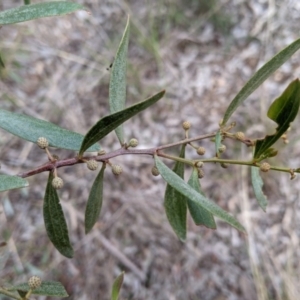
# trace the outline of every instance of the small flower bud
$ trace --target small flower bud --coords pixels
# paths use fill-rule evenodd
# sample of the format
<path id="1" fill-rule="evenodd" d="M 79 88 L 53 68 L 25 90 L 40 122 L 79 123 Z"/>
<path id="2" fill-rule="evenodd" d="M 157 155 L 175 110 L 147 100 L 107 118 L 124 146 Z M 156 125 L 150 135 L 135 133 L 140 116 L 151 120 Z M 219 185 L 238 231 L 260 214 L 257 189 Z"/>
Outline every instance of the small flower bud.
<path id="1" fill-rule="evenodd" d="M 42 282 L 42 281 L 39 277 L 35 276 L 33 276 L 28 280 L 28 284 L 31 290 L 32 288 L 32 290 L 36 289 L 41 286 Z"/>
<path id="2" fill-rule="evenodd" d="M 200 155 L 204 155 L 206 151 L 207 150 L 203 147 L 199 147 L 197 150 L 197 154 Z"/>
<path id="3" fill-rule="evenodd" d="M 188 121 L 186 121 L 182 123 L 182 126 L 184 130 L 189 130 L 191 127 L 191 123 Z"/>
<path id="4" fill-rule="evenodd" d="M 226 150 L 226 146 L 222 144 L 218 149 L 219 153 L 224 153 Z"/>
<path id="5" fill-rule="evenodd" d="M 245 138 L 245 136 L 243 132 L 236 132 L 235 134 L 235 138 L 240 141 L 243 141 Z"/>
<path id="6" fill-rule="evenodd" d="M 52 181 L 52 186 L 56 189 L 60 189 L 62 188 L 64 183 L 63 184 L 63 180 L 59 177 L 55 177 Z"/>
<path id="7" fill-rule="evenodd" d="M 198 161 L 198 163 L 197 161 L 195 166 L 198 168 L 202 168 L 204 163 L 202 161 Z"/>
<path id="8" fill-rule="evenodd" d="M 263 172 L 268 172 L 270 169 L 271 168 L 269 163 L 265 162 L 260 165 L 260 170 Z"/>
<path id="9" fill-rule="evenodd" d="M 151 172 L 153 176 L 157 176 L 160 175 L 159 171 L 156 166 L 153 166 L 151 170 Z"/>
<path id="10" fill-rule="evenodd" d="M 102 149 L 100 151 L 99 149 L 98 155 L 100 156 L 106 154 L 106 151 Z"/>
<path id="11" fill-rule="evenodd" d="M 37 141 L 37 145 L 42 149 L 44 149 L 48 147 L 49 145 L 49 144 L 48 140 L 44 137 L 39 137 Z"/>
<path id="12" fill-rule="evenodd" d="M 225 169 L 228 168 L 228 164 L 224 163 L 221 163 L 221 167 Z"/>
<path id="13" fill-rule="evenodd" d="M 87 161 L 87 165 L 88 169 L 93 171 L 97 169 L 98 167 L 98 162 L 96 160 L 92 159 L 92 160 Z"/>
<path id="14" fill-rule="evenodd" d="M 137 147 L 138 145 L 138 140 L 134 138 L 130 139 L 130 140 L 128 144 L 129 147 Z"/>
<path id="15" fill-rule="evenodd" d="M 118 175 L 120 175 L 123 171 L 122 167 L 119 165 L 112 165 L 111 168 L 112 166 L 112 170 L 113 174 Z"/>
<path id="16" fill-rule="evenodd" d="M 200 178 L 200 179 L 204 177 L 204 173 L 203 169 L 198 169 L 198 178 Z"/>

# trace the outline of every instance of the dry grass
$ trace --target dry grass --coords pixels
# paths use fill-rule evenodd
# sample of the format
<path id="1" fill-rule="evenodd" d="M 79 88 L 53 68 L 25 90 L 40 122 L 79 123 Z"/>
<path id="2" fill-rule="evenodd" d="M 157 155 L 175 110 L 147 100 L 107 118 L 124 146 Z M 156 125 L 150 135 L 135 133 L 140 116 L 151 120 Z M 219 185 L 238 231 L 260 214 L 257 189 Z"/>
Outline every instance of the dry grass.
<path id="1" fill-rule="evenodd" d="M 206 168 L 206 176 L 201 183 L 208 196 L 237 217 L 248 229 L 247 237 L 220 222 L 216 231 L 195 227 L 189 219 L 189 232 L 186 244 L 178 241 L 167 222 L 162 204 L 165 184 L 158 178 L 152 178 L 150 172 L 153 162 L 149 157 L 123 157 L 113 160 L 124 166 L 124 175 L 117 179 L 107 172 L 105 179 L 105 201 L 99 221 L 91 234 L 84 236 L 83 211 L 94 174 L 82 166 L 59 170 L 67 186 L 59 193 L 68 222 L 71 239 L 75 249 L 75 257 L 70 260 L 63 257 L 56 251 L 47 238 L 42 220 L 42 204 L 47 175 L 43 174 L 29 179 L 31 186 L 27 189 L 1 194 L 0 232 L 8 244 L 0 249 L 0 279 L 5 284 L 24 281 L 32 274 L 40 275 L 43 279 L 61 281 L 71 295 L 68 299 L 109 299 L 109 291 L 114 278 L 123 270 L 127 271 L 121 299 L 193 300 L 254 299 L 298 300 L 299 296 L 299 256 L 300 218 L 298 198 L 299 192 L 298 178 L 291 182 L 286 174 L 272 173 L 265 176 L 265 190 L 270 202 L 266 214 L 260 210 L 254 199 L 247 168 L 234 167 L 224 170 L 213 165 Z M 183 1 L 178 0 L 142 1 L 80 1 L 89 8 L 93 15 L 82 12 L 60 18 L 51 18 L 1 28 L 0 50 L 4 55 L 7 68 L 1 75 L 0 89 L 1 107 L 48 120 L 64 127 L 84 134 L 98 119 L 108 113 L 107 104 L 109 73 L 106 69 L 112 61 L 129 12 L 132 22 L 128 75 L 128 104 L 136 102 L 163 88 L 167 88 L 167 95 L 163 101 L 126 123 L 126 136 L 138 138 L 142 148 L 174 141 L 183 136 L 180 123 L 188 118 L 193 125 L 191 136 L 215 130 L 230 100 L 259 66 L 287 44 L 298 37 L 299 11 L 298 1 L 257 0 L 253 1 Z M 273 126 L 264 120 L 270 102 L 280 94 L 290 81 L 299 75 L 299 54 L 296 54 L 249 98 L 232 119 L 237 122 L 237 128 L 253 138 L 261 136 Z M 2 131 L 0 137 L 2 173 L 12 174 L 32 168 L 45 162 L 46 156 L 36 147 Z M 284 147 L 279 143 L 282 153 L 274 162 L 294 167 L 299 166 L 298 119 L 290 132 L 290 145 Z M 248 157 L 248 149 L 234 148 L 234 144 L 227 141 L 228 156 Z M 107 152 L 118 147 L 116 138 L 112 133 L 100 143 Z M 0 10 L 22 3 L 2 0 Z M 213 155 L 213 143 L 206 142 L 207 156 Z M 73 152 L 54 150 L 61 157 L 71 157 Z"/>

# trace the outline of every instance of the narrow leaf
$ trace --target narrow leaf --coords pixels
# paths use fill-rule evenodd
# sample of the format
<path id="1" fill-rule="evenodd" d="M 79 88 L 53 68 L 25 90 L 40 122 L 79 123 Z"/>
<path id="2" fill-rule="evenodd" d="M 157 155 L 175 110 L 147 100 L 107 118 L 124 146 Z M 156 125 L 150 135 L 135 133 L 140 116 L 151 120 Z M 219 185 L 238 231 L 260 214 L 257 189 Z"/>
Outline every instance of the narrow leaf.
<path id="1" fill-rule="evenodd" d="M 5 68 L 5 65 L 1 55 L 1 52 L 0 55 L 0 66 L 1 68 Z"/>
<path id="2" fill-rule="evenodd" d="M 89 195 L 85 212 L 85 233 L 87 234 L 92 229 L 98 218 L 99 217 L 102 205 L 103 197 L 103 182 L 104 172 L 106 165 L 107 164 L 103 163 L 102 167 L 94 182 Z"/>
<path id="3" fill-rule="evenodd" d="M 118 300 L 119 298 L 120 291 L 123 283 L 124 277 L 125 272 L 123 271 L 116 279 L 114 282 L 112 287 L 111 300 Z"/>
<path id="4" fill-rule="evenodd" d="M 111 73 L 109 91 L 109 104 L 111 113 L 115 113 L 120 111 L 125 108 L 126 94 L 126 77 L 127 57 L 129 38 L 129 16 L 127 22 L 127 23 L 114 61 Z M 122 146 L 124 143 L 124 133 L 123 126 L 121 125 L 115 129 L 118 138 Z"/>
<path id="5" fill-rule="evenodd" d="M 26 180 L 22 178 L 17 176 L 1 175 L 0 176 L 0 192 L 8 190 L 21 188 L 26 187 L 29 185 L 27 181 Z"/>
<path id="6" fill-rule="evenodd" d="M 223 120 L 223 125 L 225 125 L 228 120 L 236 109 L 241 105 L 243 101 L 257 89 L 265 80 L 283 64 L 300 48 L 300 39 L 298 39 L 278 53 L 269 61 L 258 70 L 253 76 L 244 86 L 231 102 L 225 113 Z"/>
<path id="7" fill-rule="evenodd" d="M 155 155 L 155 159 L 156 165 L 161 175 L 167 183 L 184 195 L 192 201 L 200 205 L 211 213 L 229 224 L 242 232 L 246 233 L 245 229 L 235 218 L 230 215 L 220 207 L 196 191 L 190 186 L 187 183 L 171 170 Z"/>
<path id="8" fill-rule="evenodd" d="M 92 145 L 99 141 L 109 133 L 117 127 L 138 113 L 144 110 L 154 104 L 164 96 L 165 91 L 161 91 L 155 95 L 143 101 L 116 113 L 112 114 L 101 119 L 90 129 L 84 138 L 79 153 L 79 157 Z"/>
<path id="9" fill-rule="evenodd" d="M 212 229 L 216 229 L 216 224 L 214 218 L 212 214 L 197 203 L 187 198 L 187 202 L 190 213 L 196 225 L 203 225 L 207 227 Z M 205 196 L 201 188 L 198 176 L 198 169 L 193 167 L 193 171 L 188 182 L 188 183 L 195 191 L 199 193 L 204 197 L 206 197 Z"/>
<path id="10" fill-rule="evenodd" d="M 216 135 L 215 138 L 215 142 L 216 156 L 219 157 L 220 155 L 219 149 L 221 145 L 222 135 L 221 136 L 221 131 L 219 130 Z"/>
<path id="11" fill-rule="evenodd" d="M 0 25 L 3 25 L 16 23 L 23 22 L 35 19 L 62 15 L 85 9 L 82 5 L 71 2 L 63 1 L 54 1 L 52 2 L 38 3 L 36 4 L 20 6 L 21 7 L 14 8 L 0 12 Z"/>
<path id="12" fill-rule="evenodd" d="M 266 136 L 263 140 L 257 140 L 255 148 L 254 158 L 259 158 L 266 151 L 286 132 L 289 127 L 291 122 L 293 122 L 297 115 L 299 110 L 300 102 L 300 82 L 298 78 L 291 83 L 289 85 L 279 98 L 276 99 L 271 105 L 268 111 L 268 117 L 272 120 L 278 124 L 276 131 L 273 135 Z"/>
<path id="13" fill-rule="evenodd" d="M 259 168 L 255 167 L 251 167 L 251 177 L 253 189 L 254 189 L 254 193 L 258 203 L 263 210 L 266 211 L 266 208 L 268 203 L 267 199 L 262 190 L 263 184 L 263 182 L 260 176 L 259 172 Z"/>
<path id="14" fill-rule="evenodd" d="M 26 115 L 13 113 L 5 110 L 0 109 L 0 127 L 5 130 L 25 140 L 35 143 L 39 137 L 44 137 L 48 139 L 50 147 L 55 147 L 63 149 L 67 149 L 71 150 L 78 151 L 83 140 L 84 136 L 80 134 L 62 128 L 52 123 L 39 119 L 31 117 Z M 99 151 L 100 148 L 99 145 L 95 145 L 91 144 L 93 146 L 86 151 Z"/>
<path id="15" fill-rule="evenodd" d="M 74 253 L 69 238 L 67 225 L 59 199 L 56 189 L 54 189 L 52 185 L 53 175 L 50 171 L 46 189 L 45 193 L 43 210 L 45 226 L 48 236 L 51 241 L 57 250 L 63 255 L 69 258 L 72 258 Z"/>
<path id="16" fill-rule="evenodd" d="M 186 197 L 171 186 L 171 185 L 167 184 L 164 200 L 164 205 L 167 217 L 169 222 L 179 239 L 183 241 L 186 239 L 186 228 L 187 206 L 187 202 Z M 176 161 L 173 171 L 176 174 L 181 178 L 185 177 L 184 176 L 184 163 Z M 184 158 L 185 156 L 185 145 L 183 145 L 180 153 L 179 157 Z"/>
<path id="17" fill-rule="evenodd" d="M 69 296 L 64 287 L 60 282 L 48 281 L 42 281 L 42 283 L 40 287 L 32 291 L 32 294 L 49 296 L 52 297 L 62 297 L 64 298 Z M 15 285 L 7 289 L 9 291 L 17 291 L 20 293 L 24 293 L 28 292 L 30 288 L 28 284 L 29 283 L 20 283 L 22 284 Z"/>

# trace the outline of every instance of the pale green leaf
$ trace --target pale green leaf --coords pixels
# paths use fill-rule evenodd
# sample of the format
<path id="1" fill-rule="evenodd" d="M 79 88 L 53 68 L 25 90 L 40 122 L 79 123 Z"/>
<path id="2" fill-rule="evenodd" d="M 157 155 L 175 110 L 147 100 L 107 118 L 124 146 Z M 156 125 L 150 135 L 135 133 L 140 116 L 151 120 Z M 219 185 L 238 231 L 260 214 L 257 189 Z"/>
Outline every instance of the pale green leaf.
<path id="1" fill-rule="evenodd" d="M 215 138 L 215 142 L 216 156 L 219 157 L 220 155 L 219 149 L 221 145 L 222 137 L 221 130 L 219 130 L 216 135 Z"/>
<path id="2" fill-rule="evenodd" d="M 207 227 L 212 229 L 216 229 L 216 224 L 213 215 L 199 204 L 187 198 L 187 202 L 190 213 L 196 225 L 203 225 Z M 198 176 L 198 169 L 193 167 L 193 171 L 188 182 L 188 186 L 189 184 L 195 191 L 199 193 L 204 197 L 205 197 L 200 184 Z"/>
<path id="3" fill-rule="evenodd" d="M 155 155 L 155 160 L 156 166 L 164 180 L 174 188 L 184 195 L 192 201 L 200 205 L 204 208 L 210 212 L 215 216 L 221 219 L 242 232 L 246 232 L 244 227 L 233 217 L 230 215 L 220 207 L 196 191 L 181 178 L 171 170 Z"/>
<path id="4" fill-rule="evenodd" d="M 42 283 L 40 287 L 32 291 L 32 294 L 48 296 L 53 297 L 60 297 L 64 298 L 69 296 L 64 287 L 60 282 L 48 281 L 42 281 Z M 6 289 L 9 291 L 19 291 L 24 293 L 28 292 L 30 288 L 28 284 L 29 283 L 20 283 L 22 284 L 15 285 Z"/>
<path id="5" fill-rule="evenodd" d="M 8 190 L 21 188 L 26 187 L 29 185 L 27 181 L 26 180 L 22 178 L 17 176 L 1 175 L 0 176 L 0 192 Z"/>
<path id="6" fill-rule="evenodd" d="M 127 57 L 129 38 L 129 16 L 127 22 L 120 44 L 115 58 L 113 63 L 110 80 L 109 93 L 109 104 L 111 113 L 115 113 L 120 111 L 125 108 L 126 94 L 126 75 L 127 61 Z M 124 133 L 123 126 L 121 125 L 115 129 L 118 138 L 122 146 L 124 143 Z"/>
<path id="7" fill-rule="evenodd" d="M 62 15 L 85 9 L 82 5 L 71 2 L 63 1 L 54 1 L 52 2 L 47 2 L 28 5 L 21 6 L 19 7 L 6 10 L 0 12 L 0 25 L 12 24 L 15 23 L 23 22 L 35 19 Z"/>
<path id="8" fill-rule="evenodd" d="M 292 56 L 300 47 L 300 39 L 298 39 L 292 43 L 277 54 L 269 61 L 258 70 L 253 76 L 244 86 L 231 102 L 225 113 L 222 124 L 225 125 L 228 120 L 236 109 L 240 106 L 245 99 L 251 94 L 274 72 Z"/>
<path id="9" fill-rule="evenodd" d="M 263 184 L 263 182 L 260 176 L 259 172 L 259 168 L 255 167 L 251 167 L 251 177 L 253 189 L 254 189 L 254 193 L 258 203 L 263 210 L 266 211 L 266 208 L 268 203 L 267 199 L 262 190 Z"/>
<path id="10" fill-rule="evenodd" d="M 103 163 L 102 167 L 93 184 L 92 188 L 91 188 L 85 212 L 85 233 L 87 234 L 92 229 L 98 218 L 99 217 L 102 205 L 103 197 L 103 182 L 104 172 L 106 165 L 107 164 Z"/>
<path id="11" fill-rule="evenodd" d="M 52 123 L 39 119 L 35 118 L 22 114 L 18 114 L 14 113 L 1 109 L 0 110 L 0 127 L 5 130 L 25 140 L 35 143 L 39 137 L 45 137 L 49 142 L 50 147 L 55 147 L 63 149 L 67 149 L 71 150 L 78 151 L 83 140 L 83 135 L 76 133 L 60 127 Z M 100 149 L 99 145 L 94 145 L 90 147 L 87 151 L 99 151 Z"/>
<path id="12" fill-rule="evenodd" d="M 92 145 L 99 141 L 109 133 L 117 127 L 138 113 L 146 109 L 161 99 L 164 95 L 166 91 L 162 91 L 143 101 L 125 109 L 105 117 L 99 120 L 88 132 L 84 138 L 79 152 L 79 156 L 82 156 L 85 151 Z"/>
<path id="13" fill-rule="evenodd" d="M 124 276 L 125 272 L 123 271 L 115 280 L 112 287 L 111 298 L 111 300 L 118 300 L 119 298 L 120 291 L 124 280 Z"/>
<path id="14" fill-rule="evenodd" d="M 183 241 L 186 239 L 186 227 L 187 207 L 187 203 L 186 197 L 171 186 L 171 185 L 167 184 L 164 200 L 164 205 L 166 214 L 169 222 L 179 239 Z M 181 178 L 185 177 L 184 176 L 184 163 L 177 161 L 172 171 L 176 174 Z M 179 157 L 184 158 L 185 156 L 185 145 L 183 145 L 180 153 Z"/>
<path id="15" fill-rule="evenodd" d="M 54 189 L 52 185 L 53 175 L 50 171 L 45 193 L 44 200 L 43 211 L 45 227 L 49 238 L 57 250 L 63 255 L 69 258 L 73 258 L 74 252 L 72 246 L 69 239 L 68 230 L 66 222 L 62 208 L 59 199 L 56 189 Z"/>

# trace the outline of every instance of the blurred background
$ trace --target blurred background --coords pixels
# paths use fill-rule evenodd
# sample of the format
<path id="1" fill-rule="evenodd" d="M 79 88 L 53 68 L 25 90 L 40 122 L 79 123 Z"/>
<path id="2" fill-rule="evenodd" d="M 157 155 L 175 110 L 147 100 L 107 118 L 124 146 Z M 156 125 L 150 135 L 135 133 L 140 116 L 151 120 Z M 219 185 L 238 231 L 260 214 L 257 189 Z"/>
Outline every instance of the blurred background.
<path id="1" fill-rule="evenodd" d="M 264 175 L 264 190 L 269 200 L 266 214 L 260 209 L 253 195 L 248 168 L 231 166 L 227 170 L 215 165 L 204 166 L 205 177 L 200 181 L 206 195 L 237 218 L 248 229 L 247 237 L 219 220 L 215 231 L 195 226 L 189 216 L 187 242 L 183 243 L 177 239 L 166 219 L 163 204 L 165 184 L 162 179 L 151 175 L 152 157 L 124 156 L 111 160 L 124 168 L 124 173 L 116 179 L 108 169 L 105 175 L 104 203 L 98 223 L 89 235 L 84 234 L 84 209 L 95 174 L 82 165 L 59 169 L 59 176 L 65 180 L 65 186 L 59 193 L 75 252 L 73 260 L 63 257 L 53 246 L 46 235 L 42 214 L 42 207 L 47 173 L 29 178 L 30 188 L 1 193 L 0 210 L 0 286 L 23 282 L 33 275 L 39 275 L 42 279 L 61 281 L 73 300 L 108 299 L 113 281 L 122 271 L 126 272 L 121 299 L 192 300 L 256 300 L 295 300 L 300 298 L 299 276 L 300 272 L 300 242 L 299 177 L 291 182 L 289 175 L 273 172 Z M 110 73 L 107 69 L 113 60 L 129 14 L 131 19 L 131 34 L 129 47 L 127 104 L 131 105 L 163 89 L 167 91 L 166 96 L 159 103 L 125 123 L 125 132 L 128 140 L 133 137 L 139 139 L 140 149 L 177 141 L 185 136 L 180 124 L 187 119 L 192 123 L 191 136 L 215 131 L 230 101 L 258 68 L 284 47 L 299 37 L 300 1 L 258 0 L 159 0 L 155 1 L 137 0 L 76 0 L 91 12 L 81 11 L 70 15 L 5 26 L 0 29 L 0 51 L 7 67 L 0 71 L 0 90 L 1 108 L 47 120 L 68 129 L 84 134 L 96 122 L 108 113 L 108 86 Z M 273 131 L 276 125 L 266 119 L 267 108 L 300 73 L 300 51 L 270 77 L 237 111 L 230 120 L 237 122 L 236 131 L 244 131 L 247 137 L 255 139 Z M 1 173 L 13 175 L 33 168 L 46 162 L 46 155 L 38 147 L 0 130 Z M 299 117 L 288 134 L 289 145 L 280 141 L 275 145 L 281 154 L 270 161 L 274 164 L 295 168 L 300 166 Z M 252 154 L 245 147 L 226 139 L 226 157 L 248 159 Z M 120 147 L 113 132 L 100 143 L 107 152 Z M 1 0 L 1 11 L 24 4 L 21 0 Z M 214 144 L 206 140 L 200 144 L 208 149 L 204 157 L 214 156 Z M 62 158 L 73 157 L 74 152 L 53 149 L 52 153 Z M 187 157 L 197 157 L 195 152 L 189 151 Z"/>

